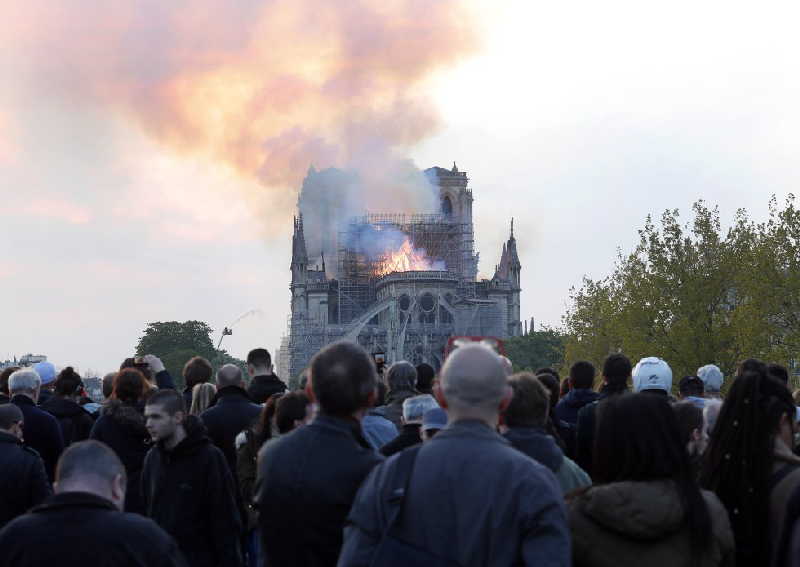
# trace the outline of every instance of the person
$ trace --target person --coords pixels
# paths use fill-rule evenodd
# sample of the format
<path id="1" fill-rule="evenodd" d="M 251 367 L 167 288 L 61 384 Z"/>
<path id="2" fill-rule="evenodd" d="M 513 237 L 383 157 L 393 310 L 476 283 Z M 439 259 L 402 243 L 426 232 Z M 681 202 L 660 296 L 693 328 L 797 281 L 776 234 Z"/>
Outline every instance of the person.
<path id="1" fill-rule="evenodd" d="M 368 409 L 361 422 L 362 434 L 369 444 L 373 448 L 377 451 L 398 436 L 398 431 L 393 423 L 384 417 L 383 411 L 381 407 L 386 397 L 387 386 L 379 379 L 376 386 L 376 395 L 373 402 L 373 406 Z"/>
<path id="2" fill-rule="evenodd" d="M 703 454 L 708 444 L 708 437 L 707 428 L 704 419 L 704 409 L 689 401 L 681 401 L 672 405 L 678 424 L 681 444 L 686 448 L 693 474 L 693 478 L 698 478 Z"/>
<path id="3" fill-rule="evenodd" d="M 719 367 L 713 364 L 709 364 L 697 369 L 697 376 L 704 382 L 704 392 L 707 398 L 721 398 L 721 390 L 724 380 L 724 376 Z"/>
<path id="4" fill-rule="evenodd" d="M 555 414 L 555 407 L 559 400 L 560 384 L 559 379 L 556 374 L 548 372 L 543 372 L 535 376 L 549 392 L 549 410 L 545 427 L 547 434 L 551 435 L 561 449 L 565 452 L 570 455 L 574 454 L 575 446 L 575 428 L 570 424 L 559 419 Z"/>
<path id="5" fill-rule="evenodd" d="M 141 566 L 162 567 L 185 567 L 185 562 L 173 539 L 151 520 L 135 514 L 121 512 L 126 490 L 125 468 L 113 451 L 102 443 L 90 440 L 75 443 L 65 450 L 58 463 L 55 494 L 27 514 L 17 518 L 0 531 L 0 567 L 39 567 L 47 565 L 69 567 Z"/>
<path id="6" fill-rule="evenodd" d="M 388 386 L 388 392 L 384 406 L 377 408 L 377 412 L 393 423 L 395 427 L 399 432 L 402 428 L 402 407 L 404 400 L 417 395 L 417 393 L 414 389 L 417 379 L 417 374 L 416 369 L 410 362 L 404 361 L 400 361 L 391 365 L 386 372 L 386 382 Z"/>
<path id="7" fill-rule="evenodd" d="M 580 467 L 592 477 L 594 436 L 598 403 L 602 400 L 626 392 L 628 388 L 628 380 L 631 376 L 632 368 L 630 360 L 624 355 L 619 352 L 608 356 L 604 361 L 602 374 L 603 382 L 598 400 L 586 405 L 579 411 L 576 432 L 576 441 L 575 460 Z"/>
<path id="8" fill-rule="evenodd" d="M 54 383 L 56 379 L 56 369 L 53 363 L 45 360 L 34 364 L 32 368 L 39 376 L 41 381 L 41 385 L 39 395 L 37 402 L 40 405 L 48 401 L 53 395 Z"/>
<path id="9" fill-rule="evenodd" d="M 88 439 L 90 433 L 94 423 L 94 418 L 79 403 L 83 394 L 83 383 L 80 376 L 76 373 L 72 367 L 66 367 L 59 374 L 54 384 L 54 395 L 47 401 L 38 406 L 54 416 L 58 421 L 61 428 L 64 444 L 67 446 L 75 442 Z"/>
<path id="10" fill-rule="evenodd" d="M 701 472 L 701 485 L 715 492 L 730 513 L 737 549 L 737 565 L 768 564 L 778 566 L 790 565 L 789 558 L 796 560 L 799 540 L 796 503 L 800 495 L 800 459 L 792 453 L 796 409 L 787 386 L 768 376 L 766 364 L 754 359 L 748 359 L 740 367 L 721 408 L 709 443 Z"/>
<path id="11" fill-rule="evenodd" d="M 113 381 L 112 393 L 105 403 L 103 411 L 90 432 L 90 439 L 102 442 L 110 447 L 118 456 L 126 469 L 127 485 L 126 490 L 125 511 L 140 513 L 144 511 L 141 493 L 140 479 L 144 459 L 150 447 L 150 437 L 145 425 L 142 405 L 145 394 L 149 387 L 142 373 L 135 368 L 130 367 L 119 371 Z"/>
<path id="12" fill-rule="evenodd" d="M 16 366 L 11 366 L 4 369 L 0 373 L 0 403 L 10 403 L 10 398 L 8 386 L 8 380 L 11 374 L 17 370 L 18 370 L 22 367 Z"/>
<path id="13" fill-rule="evenodd" d="M 64 447 L 62 432 L 58 422 L 52 415 L 36 406 L 41 386 L 41 381 L 36 371 L 31 368 L 23 368 L 12 373 L 9 379 L 9 389 L 11 396 L 11 403 L 19 407 L 24 417 L 24 443 L 38 452 L 43 459 L 49 480 L 54 480 L 56 463 Z"/>
<path id="14" fill-rule="evenodd" d="M 318 416 L 310 424 L 282 437 L 264 448 L 259 457 L 259 466 L 256 492 L 260 516 L 261 542 L 267 565 L 315 566 L 336 564 L 342 541 L 342 530 L 356 492 L 370 470 L 382 460 L 361 435 L 359 422 L 374 400 L 377 377 L 376 368 L 370 355 L 359 345 L 344 340 L 327 345 L 311 359 L 310 390 L 319 408 Z"/>
<path id="15" fill-rule="evenodd" d="M 37 452 L 22 443 L 24 420 L 22 412 L 16 405 L 6 403 L 0 405 L 0 478 L 0 529 L 16 517 L 24 513 L 32 507 L 40 503 L 52 493 L 42 460 Z"/>
<path id="16" fill-rule="evenodd" d="M 589 567 L 613 564 L 620 567 L 643 565 L 672 567 L 691 566 L 709 567 L 733 565 L 735 547 L 727 512 L 714 493 L 700 490 L 693 476 L 685 448 L 681 443 L 677 421 L 666 397 L 640 393 L 613 396 L 601 403 L 596 433 L 594 460 L 594 485 L 573 497 L 568 504 L 575 564 Z"/>
<path id="17" fill-rule="evenodd" d="M 427 442 L 434 438 L 434 436 L 446 426 L 447 422 L 447 412 L 437 405 L 437 407 L 428 410 L 423 414 L 422 425 L 420 431 L 423 442 Z"/>
<path id="18" fill-rule="evenodd" d="M 567 380 L 570 388 L 569 392 L 556 403 L 554 410 L 555 417 L 559 420 L 570 424 L 573 428 L 577 426 L 578 413 L 584 406 L 597 400 L 600 395 L 592 390 L 594 383 L 596 372 L 594 365 L 587 361 L 578 361 L 571 366 Z"/>
<path id="19" fill-rule="evenodd" d="M 788 386 L 789 384 L 789 374 L 787 369 L 785 366 L 775 363 L 769 363 L 767 366 L 767 375 L 779 381 Z"/>
<path id="20" fill-rule="evenodd" d="M 217 394 L 217 389 L 215 385 L 207 382 L 202 382 L 194 385 L 191 394 L 191 401 L 189 405 L 189 415 L 200 416 L 204 411 L 210 407 Z M 184 402 L 186 400 L 184 391 Z"/>
<path id="21" fill-rule="evenodd" d="M 714 430 L 720 410 L 723 404 L 721 400 L 716 398 L 707 399 L 703 409 L 703 415 L 706 432 L 709 438 Z"/>
<path id="22" fill-rule="evenodd" d="M 435 372 L 432 366 L 426 363 L 421 363 L 416 366 L 417 376 L 415 389 L 420 394 L 432 394 L 433 385 L 435 378 Z"/>
<path id="23" fill-rule="evenodd" d="M 704 391 L 704 383 L 698 376 L 685 376 L 679 381 L 678 388 L 678 399 L 690 402 L 701 409 L 705 406 Z"/>
<path id="24" fill-rule="evenodd" d="M 402 514 L 392 528 L 393 538 L 423 554 L 425 563 L 466 567 L 493 565 L 570 566 L 570 544 L 564 504 L 558 484 L 547 468 L 513 448 L 496 430 L 500 413 L 507 407 L 512 395 L 504 368 L 497 354 L 485 345 L 468 344 L 449 354 L 441 371 L 435 395 L 450 418 L 447 427 L 418 449 L 409 449 L 391 457 L 372 472 L 361 487 L 349 515 L 344 544 L 339 562 L 340 567 L 379 565 L 385 560 L 380 544 L 395 506 L 402 505 Z M 406 486 L 400 503 L 396 503 L 396 490 L 401 481 Z M 401 467 L 414 455 L 413 469 L 406 474 Z M 421 558 L 413 564 L 424 564 Z"/>
<path id="25" fill-rule="evenodd" d="M 551 394 L 533 374 L 521 373 L 510 376 L 509 383 L 513 392 L 512 399 L 503 414 L 503 421 L 507 430 L 503 435 L 511 444 L 516 449 L 547 467 L 555 476 L 563 493 L 567 494 L 577 489 L 591 485 L 591 479 L 576 463 L 567 457 L 553 439 L 545 430 L 550 403 L 549 398 Z"/>
<path id="26" fill-rule="evenodd" d="M 265 348 L 256 348 L 249 352 L 247 358 L 247 370 L 251 380 L 247 392 L 253 402 L 260 404 L 264 404 L 269 397 L 276 393 L 282 393 L 287 390 L 287 386 L 278 376 L 274 374 L 270 353 Z"/>
<path id="27" fill-rule="evenodd" d="M 440 406 L 431 394 L 424 394 L 408 398 L 403 401 L 402 429 L 399 435 L 380 449 L 380 453 L 387 457 L 422 442 L 421 431 L 423 415 L 426 411 Z"/>
<path id="28" fill-rule="evenodd" d="M 663 395 L 668 397 L 671 393 L 672 387 L 672 372 L 670 367 L 664 360 L 657 357 L 644 357 L 637 363 L 632 372 L 633 391 L 636 393 L 643 392 Z"/>
<path id="29" fill-rule="evenodd" d="M 109 372 L 103 376 L 101 385 L 102 393 L 104 400 L 108 400 L 111 396 L 113 391 L 113 385 L 114 380 L 117 375 L 117 372 Z"/>
<path id="30" fill-rule="evenodd" d="M 218 388 L 214 404 L 199 416 L 207 431 L 207 435 L 224 454 L 232 475 L 236 476 L 236 456 L 235 439 L 238 434 L 252 425 L 258 418 L 262 410 L 261 406 L 251 401 L 246 391 L 242 371 L 239 367 L 233 364 L 226 364 L 217 371 L 216 381 Z"/>
<path id="31" fill-rule="evenodd" d="M 203 357 L 199 356 L 194 356 L 186 362 L 182 370 L 182 375 L 184 379 L 185 387 L 183 391 L 184 402 L 187 408 L 191 408 L 192 406 L 194 389 L 196 385 L 210 382 L 213 374 L 213 369 L 209 361 Z M 194 413 L 191 415 L 199 415 L 199 413 Z"/>
<path id="32" fill-rule="evenodd" d="M 234 492 L 234 482 L 224 455 L 208 438 L 202 421 L 194 416 L 187 415 L 182 394 L 174 390 L 159 390 L 149 397 L 145 406 L 146 425 L 154 444 L 146 456 L 142 472 L 142 491 L 146 515 L 151 518 L 175 539 L 191 567 L 241 566 L 242 562 L 240 539 L 242 532 L 241 519 Z"/>

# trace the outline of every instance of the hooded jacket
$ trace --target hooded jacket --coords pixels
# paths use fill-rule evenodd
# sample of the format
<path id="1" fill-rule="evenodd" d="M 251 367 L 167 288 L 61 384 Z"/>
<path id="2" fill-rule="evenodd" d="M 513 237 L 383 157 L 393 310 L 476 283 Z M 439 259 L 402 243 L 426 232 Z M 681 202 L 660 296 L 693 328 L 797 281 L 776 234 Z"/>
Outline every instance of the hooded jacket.
<path id="1" fill-rule="evenodd" d="M 572 389 L 555 406 L 554 414 L 557 419 L 565 422 L 573 426 L 577 426 L 578 416 L 578 412 L 586 405 L 595 401 L 599 398 L 599 394 L 590 389 Z"/>
<path id="2" fill-rule="evenodd" d="M 274 373 L 269 375 L 263 375 L 253 376 L 247 392 L 252 401 L 258 404 L 264 404 L 273 394 L 285 392 L 287 388 L 286 384 Z"/>
<path id="3" fill-rule="evenodd" d="M 55 417 L 58 421 L 61 428 L 65 446 L 69 445 L 76 442 L 88 439 L 95 420 L 91 416 L 82 406 L 70 399 L 57 396 L 53 396 L 46 402 L 40 405 L 40 408 L 46 411 Z"/>
<path id="4" fill-rule="evenodd" d="M 52 482 L 54 478 L 56 465 L 64 446 L 61 429 L 55 417 L 36 406 L 32 399 L 24 395 L 14 395 L 10 402 L 18 406 L 23 415 L 24 421 L 24 444 L 38 452 L 44 462 L 48 477 Z"/>
<path id="5" fill-rule="evenodd" d="M 183 423 L 187 436 L 170 451 L 160 442 L 147 453 L 142 473 L 142 493 L 146 515 L 150 517 L 175 539 L 191 567 L 236 567 L 242 564 L 240 541 L 242 529 L 240 514 L 235 500 L 233 479 L 224 456 L 208 437 L 201 421 L 196 416 L 187 416 Z"/>
<path id="6" fill-rule="evenodd" d="M 569 517 L 572 534 L 574 565 L 585 567 L 622 567 L 646 565 L 650 567 L 691 567 L 693 558 L 690 552 L 689 531 L 676 485 L 670 479 L 645 482 L 621 482 L 591 487 L 569 501 Z M 711 531 L 706 549 L 696 566 L 703 567 L 734 564 L 735 554 L 733 535 L 726 510 L 713 492 L 701 491 L 711 517 Z"/>
<path id="7" fill-rule="evenodd" d="M 235 439 L 238 434 L 252 426 L 261 413 L 262 407 L 252 402 L 245 390 L 237 386 L 229 386 L 219 389 L 211 406 L 199 416 L 207 430 L 207 434 L 217 447 L 221 449 L 226 458 L 232 474 L 236 474 L 236 457 Z"/>
<path id="8" fill-rule="evenodd" d="M 8 522 L 41 502 L 52 493 L 47 477 L 42 460 L 36 451 L 27 447 L 15 436 L 4 431 L 0 431 L 0 497 L 0 529 Z"/>
<path id="9" fill-rule="evenodd" d="M 145 426 L 145 418 L 138 404 L 124 403 L 117 400 L 109 400 L 105 406 L 102 414 L 95 423 L 90 433 L 90 438 L 103 442 L 113 449 L 125 467 L 128 478 L 125 505 L 125 511 L 141 513 L 144 511 L 140 491 L 140 479 L 144 458 L 151 446 L 151 438 Z"/>

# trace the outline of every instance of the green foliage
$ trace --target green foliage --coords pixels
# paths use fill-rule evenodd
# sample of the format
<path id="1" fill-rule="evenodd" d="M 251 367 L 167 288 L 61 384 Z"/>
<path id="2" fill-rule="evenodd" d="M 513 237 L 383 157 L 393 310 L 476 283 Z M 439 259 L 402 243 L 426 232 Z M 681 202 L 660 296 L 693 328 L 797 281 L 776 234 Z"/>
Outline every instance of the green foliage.
<path id="1" fill-rule="evenodd" d="M 542 331 L 531 332 L 524 336 L 510 338 L 505 340 L 505 347 L 508 358 L 512 361 L 515 372 L 524 371 L 533 371 L 542 367 L 558 367 L 562 365 L 564 359 L 565 337 L 556 330 L 546 329 Z"/>
<path id="2" fill-rule="evenodd" d="M 676 378 L 693 373 L 703 364 L 716 363 L 727 376 L 733 373 L 738 362 L 747 357 L 758 357 L 793 367 L 792 353 L 800 347 L 800 213 L 791 194 L 782 208 L 771 198 L 769 220 L 761 224 L 752 223 L 744 210 L 739 210 L 730 229 L 722 232 L 717 208 L 709 209 L 702 200 L 694 204 L 692 222 L 681 226 L 678 210 L 665 211 L 658 227 L 649 216 L 639 233 L 640 241 L 635 250 L 626 256 L 619 253 L 613 274 L 599 281 L 584 278 L 581 288 L 571 290 L 571 304 L 563 320 L 567 336 L 565 357 L 568 362 L 585 359 L 600 365 L 607 354 L 624 351 L 634 363 L 642 356 L 660 356 L 669 362 Z"/>

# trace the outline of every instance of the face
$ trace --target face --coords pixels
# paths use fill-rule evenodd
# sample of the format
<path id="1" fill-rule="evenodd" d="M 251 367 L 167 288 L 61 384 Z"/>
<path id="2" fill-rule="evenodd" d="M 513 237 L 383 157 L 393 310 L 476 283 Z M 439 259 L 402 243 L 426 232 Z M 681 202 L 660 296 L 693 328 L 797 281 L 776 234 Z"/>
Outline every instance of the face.
<path id="1" fill-rule="evenodd" d="M 20 441 L 24 441 L 23 430 L 23 421 L 15 422 L 8 431 L 12 434 L 16 436 Z"/>
<path id="2" fill-rule="evenodd" d="M 156 442 L 171 438 L 174 435 L 177 428 L 183 421 L 183 412 L 178 412 L 174 415 L 170 416 L 166 410 L 160 405 L 155 404 L 153 405 L 146 405 L 144 414 L 146 421 L 146 427 L 153 441 Z"/>

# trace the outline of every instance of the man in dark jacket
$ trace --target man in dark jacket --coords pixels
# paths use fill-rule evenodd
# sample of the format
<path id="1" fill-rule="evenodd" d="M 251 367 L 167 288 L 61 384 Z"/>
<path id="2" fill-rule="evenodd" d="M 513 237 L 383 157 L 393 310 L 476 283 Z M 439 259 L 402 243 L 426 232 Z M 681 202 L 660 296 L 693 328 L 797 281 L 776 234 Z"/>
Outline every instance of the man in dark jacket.
<path id="1" fill-rule="evenodd" d="M 181 373 L 184 379 L 185 387 L 183 391 L 184 402 L 186 408 L 191 408 L 193 396 L 193 389 L 195 385 L 210 382 L 213 372 L 213 368 L 207 359 L 199 356 L 195 356 L 186 362 Z"/>
<path id="2" fill-rule="evenodd" d="M 70 366 L 61 371 L 55 382 L 54 395 L 46 402 L 38 406 L 57 418 L 60 426 L 65 445 L 88 439 L 94 422 L 92 417 L 79 403 L 83 390 L 83 384 L 79 375 Z"/>
<path id="3" fill-rule="evenodd" d="M 0 567 L 35 567 L 48 566 L 71 567 L 98 567 L 110 565 L 145 565 L 155 567 L 184 567 L 185 563 L 174 541 L 152 521 L 137 514 L 120 512 L 125 493 L 125 470 L 113 451 L 103 444 L 95 441 L 86 441 L 74 444 L 66 450 L 59 461 L 56 494 L 27 514 L 16 519 L 0 531 Z"/>
<path id="4" fill-rule="evenodd" d="M 233 479 L 223 454 L 210 440 L 201 421 L 196 416 L 187 416 L 182 395 L 174 390 L 159 390 L 148 399 L 145 410 L 147 428 L 156 444 L 147 454 L 142 473 L 142 494 L 146 514 L 174 537 L 191 567 L 239 567 L 242 563 L 240 540 L 242 529 L 240 514 L 235 500 Z"/>
<path id="5" fill-rule="evenodd" d="M 595 367 L 588 361 L 579 361 L 571 366 L 568 380 L 571 390 L 556 404 L 554 413 L 557 419 L 568 424 L 574 428 L 577 423 L 578 413 L 582 407 L 598 399 L 599 394 L 593 391 L 595 375 Z"/>
<path id="6" fill-rule="evenodd" d="M 253 403 L 247 395 L 241 369 L 233 364 L 225 364 L 217 373 L 217 393 L 213 405 L 203 412 L 200 417 L 206 427 L 208 435 L 217 447 L 223 451 L 232 473 L 235 478 L 236 470 L 236 456 L 235 439 L 238 434 L 251 426 L 258 418 L 262 409 L 260 405 Z"/>
<path id="7" fill-rule="evenodd" d="M 321 412 L 311 424 L 296 430 L 265 446 L 259 459 L 259 473 L 256 490 L 260 513 L 260 527 L 266 564 L 297 567 L 336 565 L 342 541 L 342 531 L 346 517 L 359 486 L 368 473 L 382 458 L 372 450 L 360 432 L 360 419 L 372 404 L 377 377 L 374 363 L 364 349 L 353 343 L 342 341 L 328 346 L 315 355 L 311 362 L 311 390 Z"/>
<path id="8" fill-rule="evenodd" d="M 570 536 L 561 492 L 551 472 L 513 447 L 495 431 L 500 411 L 505 408 L 511 397 L 505 370 L 497 354 L 489 348 L 475 344 L 461 347 L 450 354 L 440 374 L 441 385 L 436 388 L 438 400 L 448 410 L 449 425 L 418 450 L 408 488 L 403 497 L 403 515 L 393 534 L 395 539 L 434 557 L 442 564 L 448 561 L 463 567 L 494 565 L 570 566 Z M 349 516 L 339 566 L 366 566 L 380 563 L 386 558 L 378 554 L 380 542 L 396 504 L 397 466 L 410 453 L 404 452 L 392 457 L 374 469 L 360 489 Z"/>
<path id="9" fill-rule="evenodd" d="M 253 402 L 260 404 L 264 404 L 273 394 L 285 392 L 287 388 L 286 384 L 274 373 L 270 354 L 265 348 L 258 348 L 250 351 L 247 357 L 247 367 L 251 382 L 247 392 Z"/>
<path id="10" fill-rule="evenodd" d="M 0 405 L 0 472 L 0 528 L 13 519 L 41 502 L 51 494 L 50 484 L 47 478 L 43 463 L 38 453 L 22 444 L 23 430 L 23 415 L 19 408 L 12 404 L 7 403 Z"/>
<path id="11" fill-rule="evenodd" d="M 422 442 L 421 431 L 423 416 L 425 412 L 431 409 L 440 407 L 431 394 L 425 394 L 405 399 L 403 403 L 402 429 L 399 435 L 380 449 L 381 454 L 387 457 L 401 451 L 406 448 L 416 445 Z"/>
<path id="12" fill-rule="evenodd" d="M 387 383 L 389 390 L 387 396 L 386 405 L 376 408 L 376 412 L 380 413 L 387 419 L 393 423 L 399 431 L 402 427 L 402 409 L 404 400 L 419 394 L 414 390 L 417 379 L 417 372 L 415 367 L 410 363 L 403 360 L 392 365 L 388 370 L 386 376 Z"/>
<path id="13" fill-rule="evenodd" d="M 24 443 L 38 452 L 43 459 L 49 480 L 54 480 L 56 463 L 64 447 L 62 432 L 58 422 L 54 417 L 36 406 L 41 385 L 41 381 L 38 375 L 33 369 L 24 368 L 13 373 L 9 379 L 9 388 L 11 396 L 11 402 L 19 407 L 24 417 Z"/>

